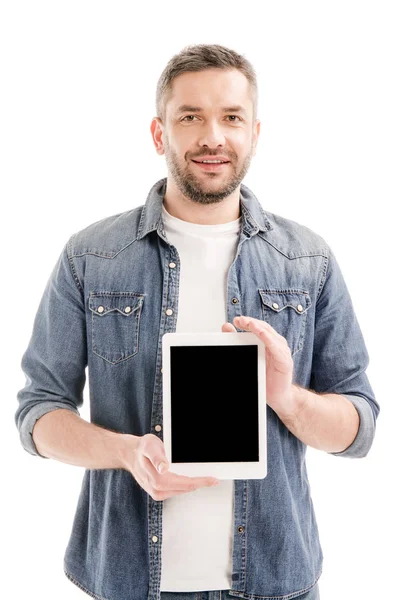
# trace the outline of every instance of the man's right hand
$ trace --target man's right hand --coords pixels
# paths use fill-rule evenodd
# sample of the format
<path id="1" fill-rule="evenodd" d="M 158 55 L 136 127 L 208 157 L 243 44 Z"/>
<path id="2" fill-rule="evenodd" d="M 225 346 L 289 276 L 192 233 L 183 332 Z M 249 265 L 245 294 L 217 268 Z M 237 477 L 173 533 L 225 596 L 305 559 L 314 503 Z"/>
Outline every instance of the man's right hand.
<path id="1" fill-rule="evenodd" d="M 124 435 L 126 442 L 121 452 L 123 468 L 130 472 L 142 488 L 155 500 L 161 501 L 172 496 L 193 491 L 201 487 L 208 487 L 219 483 L 219 480 L 212 477 L 190 477 L 168 472 L 168 462 L 163 441 L 153 434 L 146 434 L 142 436 Z M 163 462 L 161 471 L 156 470 L 161 466 Z"/>

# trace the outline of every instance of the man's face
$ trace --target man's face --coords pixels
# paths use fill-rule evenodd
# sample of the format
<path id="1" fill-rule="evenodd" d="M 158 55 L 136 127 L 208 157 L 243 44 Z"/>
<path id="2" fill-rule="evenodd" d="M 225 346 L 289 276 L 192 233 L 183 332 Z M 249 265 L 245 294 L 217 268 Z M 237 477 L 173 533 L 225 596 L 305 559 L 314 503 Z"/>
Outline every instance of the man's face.
<path id="1" fill-rule="evenodd" d="M 252 122 L 253 114 L 253 105 L 248 80 L 239 70 L 210 69 L 205 71 L 184 73 L 174 80 L 172 95 L 166 105 L 165 123 L 161 125 L 159 153 L 165 153 L 169 175 L 181 193 L 193 201 L 204 204 L 216 203 L 230 195 L 236 190 L 248 171 L 257 143 L 261 121 Z M 222 165 L 205 168 L 195 162 L 207 157 L 222 157 L 229 162 Z M 238 106 L 242 107 L 241 111 L 231 109 Z"/>

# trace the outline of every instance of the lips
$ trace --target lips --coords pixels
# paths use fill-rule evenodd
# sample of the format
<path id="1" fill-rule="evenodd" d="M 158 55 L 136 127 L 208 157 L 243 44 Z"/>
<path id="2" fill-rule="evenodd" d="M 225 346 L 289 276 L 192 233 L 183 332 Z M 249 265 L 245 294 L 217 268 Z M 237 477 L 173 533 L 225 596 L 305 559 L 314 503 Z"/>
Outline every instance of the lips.
<path id="1" fill-rule="evenodd" d="M 192 159 L 194 163 L 195 162 L 205 164 L 219 164 L 221 163 L 202 163 L 202 159 Z M 221 164 L 224 164 L 228 162 L 231 162 L 227 160 L 223 160 Z M 212 160 L 211 158 L 210 160 Z M 217 160 L 216 158 L 215 160 Z"/>
<path id="2" fill-rule="evenodd" d="M 230 161 L 225 162 L 221 163 L 204 163 L 193 160 L 192 161 L 201 169 L 207 171 L 218 171 L 222 170 L 227 167 L 230 163 Z"/>

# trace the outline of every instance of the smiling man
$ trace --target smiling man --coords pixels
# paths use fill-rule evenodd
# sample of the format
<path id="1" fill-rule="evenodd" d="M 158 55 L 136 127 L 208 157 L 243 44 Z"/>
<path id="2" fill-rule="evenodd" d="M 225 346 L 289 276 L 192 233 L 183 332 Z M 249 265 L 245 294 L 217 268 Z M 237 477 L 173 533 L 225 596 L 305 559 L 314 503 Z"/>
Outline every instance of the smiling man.
<path id="1" fill-rule="evenodd" d="M 15 419 L 25 451 L 86 468 L 64 564 L 65 576 L 91 596 L 109 600 L 225 600 L 237 598 L 318 600 L 323 558 L 306 469 L 306 450 L 309 445 L 332 455 L 351 458 L 366 457 L 373 441 L 379 408 L 366 374 L 369 357 L 344 278 L 332 250 L 322 237 L 305 226 L 267 211 L 243 181 L 255 152 L 260 131 L 257 115 L 257 84 L 254 69 L 246 58 L 221 45 L 191 45 L 170 59 L 157 83 L 156 114 L 150 127 L 156 153 L 165 157 L 168 174 L 152 186 L 145 203 L 131 210 L 102 219 L 73 234 L 65 244 L 44 291 L 28 347 L 21 361 L 27 383 L 19 393 Z M 163 439 L 162 388 L 162 336 L 168 332 L 237 331 L 251 331 L 265 343 L 266 358 L 268 471 L 264 479 L 214 481 L 211 477 L 186 477 L 169 472 Z M 80 418 L 87 366 L 89 374 L 91 424 Z M 215 398 L 227 414 L 234 398 Z M 239 364 L 233 364 L 232 377 L 246 377 Z M 237 422 L 237 444 L 241 444 L 241 423 Z M 190 385 L 186 401 L 192 402 Z M 246 412 L 246 397 L 240 399 Z"/>
<path id="2" fill-rule="evenodd" d="M 237 69 L 220 69 L 211 68 L 198 72 L 186 72 L 174 78 L 172 91 L 163 99 L 164 105 L 160 110 L 163 118 L 155 118 L 150 126 L 157 152 L 165 155 L 169 174 L 164 199 L 164 206 L 171 215 L 192 223 L 211 225 L 229 222 L 240 216 L 240 184 L 248 171 L 255 151 L 260 129 L 260 121 L 255 119 L 254 92 L 246 76 Z"/>

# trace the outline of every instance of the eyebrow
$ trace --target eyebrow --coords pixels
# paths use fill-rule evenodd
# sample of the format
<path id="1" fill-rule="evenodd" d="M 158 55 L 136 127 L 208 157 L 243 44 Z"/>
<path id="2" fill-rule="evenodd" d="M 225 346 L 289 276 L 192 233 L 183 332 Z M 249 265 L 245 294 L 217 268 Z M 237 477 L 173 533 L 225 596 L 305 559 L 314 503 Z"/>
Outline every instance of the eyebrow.
<path id="1" fill-rule="evenodd" d="M 184 112 L 203 112 L 203 109 L 201 107 L 193 106 L 187 104 L 183 104 L 177 109 L 176 114 L 178 114 Z M 232 105 L 234 106 L 222 107 L 221 110 L 223 112 L 240 112 L 246 115 L 246 111 L 244 107 L 240 105 Z"/>

